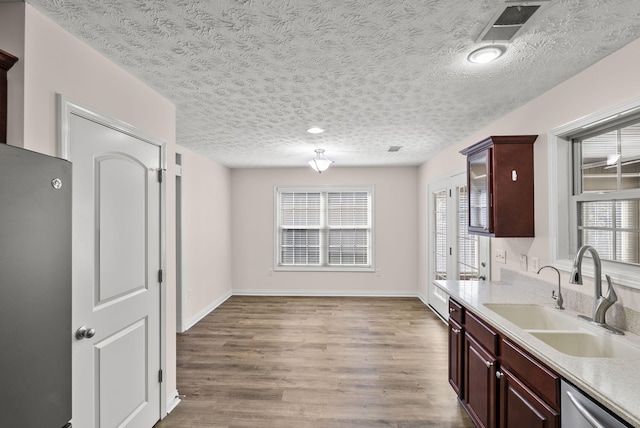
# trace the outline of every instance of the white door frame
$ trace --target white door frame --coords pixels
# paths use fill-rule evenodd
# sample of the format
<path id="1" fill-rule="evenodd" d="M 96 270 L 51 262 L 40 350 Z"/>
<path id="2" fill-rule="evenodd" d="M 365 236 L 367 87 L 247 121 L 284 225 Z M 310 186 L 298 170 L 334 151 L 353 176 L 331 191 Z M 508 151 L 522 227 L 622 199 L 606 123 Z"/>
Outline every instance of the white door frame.
<path id="1" fill-rule="evenodd" d="M 165 141 L 142 130 L 117 119 L 101 114 L 58 93 L 56 98 L 58 117 L 57 141 L 58 157 L 68 160 L 71 160 L 70 122 L 72 114 L 103 125 L 158 147 L 160 149 L 162 170 L 166 172 L 167 164 L 167 146 Z M 163 284 L 160 288 L 160 329 L 158 333 L 160 337 L 160 365 L 162 372 L 166 374 L 166 294 L 166 176 L 160 184 L 161 188 L 160 201 L 160 246 L 161 268 L 164 273 Z M 160 413 L 157 420 L 162 419 L 167 413 L 166 389 L 164 381 L 160 388 Z"/>
<path id="2" fill-rule="evenodd" d="M 175 217 L 176 223 L 176 247 L 175 251 L 176 255 L 176 327 L 177 333 L 184 333 L 187 329 L 186 310 L 187 294 L 183 287 L 184 283 L 183 267 L 184 261 L 183 257 L 184 237 L 183 221 L 184 207 L 184 189 L 183 174 L 184 154 L 181 148 L 176 148 L 175 169 L 175 205 L 176 213 Z"/>
<path id="3" fill-rule="evenodd" d="M 449 190 L 455 187 L 454 183 L 460 179 L 460 175 L 466 173 L 466 169 L 453 171 L 450 175 L 440 177 L 431 181 L 427 185 L 427 238 L 426 236 L 427 249 L 426 253 L 427 275 L 426 294 L 429 305 L 442 317 L 446 319 L 449 313 L 440 313 L 431 302 L 431 291 L 433 286 L 434 268 L 434 259 L 433 250 L 434 246 L 433 231 L 435 226 L 433 193 L 438 190 L 445 189 Z M 479 267 L 479 273 L 487 278 L 485 279 L 490 281 L 490 238 L 485 239 L 481 239 L 479 245 L 479 257 L 485 256 L 487 260 L 486 265 Z M 447 237 L 448 241 L 457 234 L 458 219 L 452 222 L 447 220 Z M 447 269 L 448 273 L 454 272 L 458 275 L 458 265 L 452 261 L 454 260 L 447 258 Z M 456 278 L 448 278 L 454 280 Z"/>

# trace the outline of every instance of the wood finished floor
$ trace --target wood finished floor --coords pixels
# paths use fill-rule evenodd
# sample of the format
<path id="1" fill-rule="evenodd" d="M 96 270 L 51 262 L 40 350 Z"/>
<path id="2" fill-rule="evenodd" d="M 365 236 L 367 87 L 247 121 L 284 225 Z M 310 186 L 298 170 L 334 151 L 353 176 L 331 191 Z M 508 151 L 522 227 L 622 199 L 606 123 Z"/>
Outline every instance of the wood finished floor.
<path id="1" fill-rule="evenodd" d="M 296 297 L 233 296 L 185 334 L 177 336 L 177 381 L 179 393 L 185 395 L 177 408 L 162 421 L 155 428 L 226 427 L 297 427 L 474 427 L 458 403 L 447 379 L 447 327 L 418 298 Z"/>

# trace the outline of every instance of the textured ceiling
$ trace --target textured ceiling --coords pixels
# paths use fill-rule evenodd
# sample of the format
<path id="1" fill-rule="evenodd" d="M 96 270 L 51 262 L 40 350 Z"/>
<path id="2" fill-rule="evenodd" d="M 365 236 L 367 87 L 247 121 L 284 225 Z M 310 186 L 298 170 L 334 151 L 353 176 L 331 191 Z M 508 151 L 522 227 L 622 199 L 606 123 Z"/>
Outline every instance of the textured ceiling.
<path id="1" fill-rule="evenodd" d="M 312 157 L 314 148 L 324 148 L 336 166 L 418 165 L 462 138 L 549 89 L 640 36 L 640 0 L 550 0 L 507 47 L 506 54 L 492 64 L 473 65 L 465 57 L 479 45 L 475 41 L 491 18 L 506 5 L 500 0 L 29 0 L 30 4 L 175 103 L 177 110 L 177 143 L 230 167 L 301 166 Z M 305 132 L 310 125 L 325 128 L 325 134 L 311 135 Z M 398 153 L 387 153 L 389 146 L 404 146 Z"/>

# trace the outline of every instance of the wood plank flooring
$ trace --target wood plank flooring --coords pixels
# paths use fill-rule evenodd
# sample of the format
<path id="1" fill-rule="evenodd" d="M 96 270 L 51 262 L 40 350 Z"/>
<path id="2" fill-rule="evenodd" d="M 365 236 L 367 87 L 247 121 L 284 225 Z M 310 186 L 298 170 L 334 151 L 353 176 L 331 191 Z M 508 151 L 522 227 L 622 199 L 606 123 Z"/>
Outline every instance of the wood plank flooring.
<path id="1" fill-rule="evenodd" d="M 447 380 L 447 327 L 418 298 L 324 297 L 269 297 L 233 296 L 189 331 L 177 337 L 177 380 L 179 393 L 185 395 L 177 408 L 155 428 L 246 427 L 298 428 L 303 427 L 474 427 L 459 404 Z"/>

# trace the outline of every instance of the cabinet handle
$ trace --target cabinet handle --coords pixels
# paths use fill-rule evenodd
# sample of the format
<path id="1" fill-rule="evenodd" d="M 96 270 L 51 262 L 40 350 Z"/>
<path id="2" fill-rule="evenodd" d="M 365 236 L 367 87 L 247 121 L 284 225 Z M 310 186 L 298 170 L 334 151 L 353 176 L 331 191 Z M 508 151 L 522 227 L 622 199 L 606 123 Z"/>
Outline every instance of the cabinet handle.
<path id="1" fill-rule="evenodd" d="M 491 368 L 493 366 L 493 362 L 487 361 L 485 361 L 485 364 L 487 368 Z"/>
<path id="2" fill-rule="evenodd" d="M 458 334 L 462 331 L 461 330 L 456 328 L 451 327 L 453 328 L 451 329 L 453 333 Z"/>
<path id="3" fill-rule="evenodd" d="M 496 378 L 501 379 L 503 377 L 503 373 L 499 371 L 496 371 Z"/>
<path id="4" fill-rule="evenodd" d="M 451 307 L 449 309 L 450 314 L 451 313 L 452 313 L 456 311 L 456 309 Z"/>

